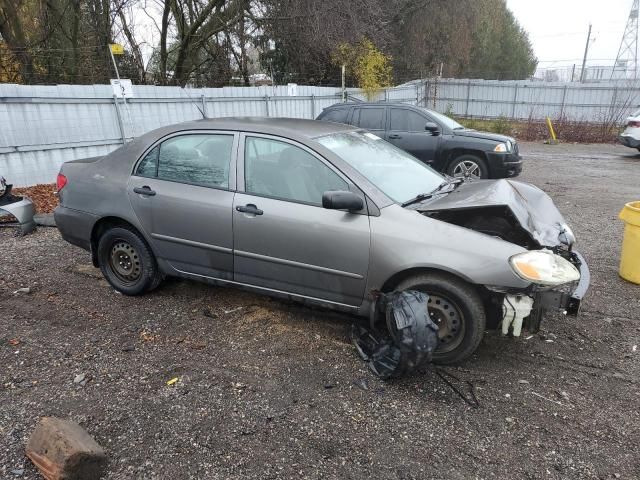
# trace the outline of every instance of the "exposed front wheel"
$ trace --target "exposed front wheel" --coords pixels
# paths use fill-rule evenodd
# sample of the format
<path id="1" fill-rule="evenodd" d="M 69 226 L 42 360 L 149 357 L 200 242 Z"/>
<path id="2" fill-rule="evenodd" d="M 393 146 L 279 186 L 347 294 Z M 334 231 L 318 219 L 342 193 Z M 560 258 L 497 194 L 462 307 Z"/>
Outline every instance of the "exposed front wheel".
<path id="1" fill-rule="evenodd" d="M 488 178 L 488 170 L 485 161 L 478 156 L 467 154 L 468 155 L 463 155 L 454 159 L 449 166 L 447 172 L 450 176 L 458 178 L 479 179 L 484 179 Z"/>
<path id="2" fill-rule="evenodd" d="M 138 295 L 153 289 L 159 284 L 161 277 L 153 254 L 143 238 L 132 229 L 122 226 L 110 228 L 101 236 L 98 245 L 98 260 L 102 273 L 115 290 L 127 295 Z"/>
<path id="3" fill-rule="evenodd" d="M 486 324 L 486 317 L 483 302 L 473 287 L 465 282 L 445 273 L 423 273 L 403 280 L 395 290 L 418 290 L 426 293 L 429 297 L 428 309 L 431 319 L 438 327 L 439 345 L 433 355 L 433 362 L 443 364 L 455 364 L 467 359 L 476 350 L 482 339 Z"/>

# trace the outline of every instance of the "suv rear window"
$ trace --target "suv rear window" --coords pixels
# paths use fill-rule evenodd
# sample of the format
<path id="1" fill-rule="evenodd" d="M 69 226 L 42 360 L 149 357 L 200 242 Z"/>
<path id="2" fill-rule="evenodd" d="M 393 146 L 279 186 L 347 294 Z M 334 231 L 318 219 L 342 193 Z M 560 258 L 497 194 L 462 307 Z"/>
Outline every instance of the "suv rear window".
<path id="1" fill-rule="evenodd" d="M 338 123 L 347 123 L 347 119 L 349 111 L 349 108 L 335 108 L 326 111 L 320 120 Z"/>

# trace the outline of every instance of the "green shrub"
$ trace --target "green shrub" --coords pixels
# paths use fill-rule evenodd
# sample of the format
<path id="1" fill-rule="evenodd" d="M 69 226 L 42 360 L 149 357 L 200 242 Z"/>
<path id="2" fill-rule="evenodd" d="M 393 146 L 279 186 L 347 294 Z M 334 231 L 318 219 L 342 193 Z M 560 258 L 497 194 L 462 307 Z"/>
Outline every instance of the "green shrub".
<path id="1" fill-rule="evenodd" d="M 491 131 L 498 134 L 511 135 L 512 133 L 512 126 L 509 120 L 504 117 L 500 117 L 494 121 L 491 126 Z"/>

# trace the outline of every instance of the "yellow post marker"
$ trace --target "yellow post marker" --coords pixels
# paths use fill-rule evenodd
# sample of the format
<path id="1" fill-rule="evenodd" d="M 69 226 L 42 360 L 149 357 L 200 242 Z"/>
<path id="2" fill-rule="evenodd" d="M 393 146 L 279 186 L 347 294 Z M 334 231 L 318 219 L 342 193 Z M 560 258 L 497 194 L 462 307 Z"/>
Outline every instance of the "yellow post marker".
<path id="1" fill-rule="evenodd" d="M 110 54 L 114 67 L 117 79 L 120 80 L 118 68 L 115 59 L 114 55 L 123 55 L 124 53 L 124 47 L 120 44 L 110 44 L 108 45 Z"/>
<path id="2" fill-rule="evenodd" d="M 546 121 L 547 125 L 551 138 L 548 142 L 550 144 L 556 144 L 558 143 L 557 139 L 550 117 L 546 117 Z"/>
<path id="3" fill-rule="evenodd" d="M 123 55 L 124 53 L 124 49 L 123 45 L 119 44 L 109 44 L 109 46 L 110 50 L 113 55 Z"/>
<path id="4" fill-rule="evenodd" d="M 621 277 L 633 283 L 640 284 L 640 201 L 636 201 L 627 203 L 620 213 L 619 218 L 625 222 L 624 236 L 623 239 L 620 266 L 619 273 Z"/>

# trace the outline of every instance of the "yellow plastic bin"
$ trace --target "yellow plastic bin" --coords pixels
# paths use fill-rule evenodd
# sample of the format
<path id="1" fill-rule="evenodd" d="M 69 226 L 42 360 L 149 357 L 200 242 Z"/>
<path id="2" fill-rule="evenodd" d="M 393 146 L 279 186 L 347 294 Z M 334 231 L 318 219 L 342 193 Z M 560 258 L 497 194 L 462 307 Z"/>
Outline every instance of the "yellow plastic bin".
<path id="1" fill-rule="evenodd" d="M 623 240 L 620 267 L 619 273 L 621 277 L 633 283 L 640 284 L 640 201 L 634 201 L 626 204 L 620 213 L 619 218 L 625 222 L 624 236 Z"/>

